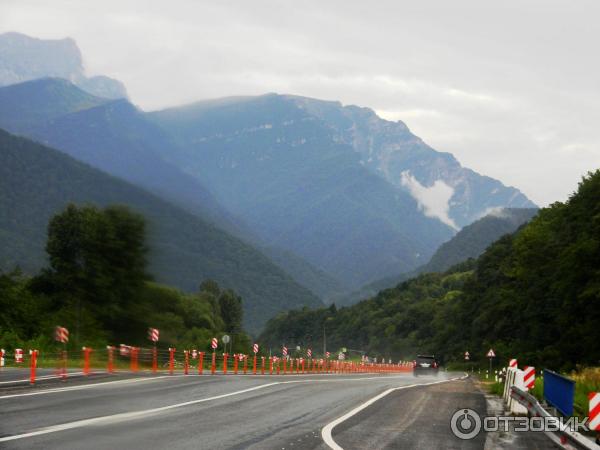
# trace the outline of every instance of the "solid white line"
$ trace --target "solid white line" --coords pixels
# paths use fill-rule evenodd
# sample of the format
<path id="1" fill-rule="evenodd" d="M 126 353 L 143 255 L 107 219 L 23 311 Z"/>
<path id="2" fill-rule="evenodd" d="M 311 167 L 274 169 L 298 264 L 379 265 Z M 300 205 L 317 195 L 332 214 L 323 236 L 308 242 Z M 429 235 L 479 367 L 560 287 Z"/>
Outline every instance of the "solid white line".
<path id="1" fill-rule="evenodd" d="M 137 378 L 95 383 L 91 384 L 58 388 L 15 394 L 0 396 L 0 400 L 18 397 L 33 396 L 37 395 L 50 394 L 68 391 L 75 391 L 107 386 L 108 385 L 121 384 L 125 384 L 156 380 L 164 378 L 173 378 L 170 376 L 164 375 L 166 376 L 160 376 L 149 378 Z"/>
<path id="2" fill-rule="evenodd" d="M 177 408 L 229 397 L 266 388 L 274 385 L 281 384 L 280 382 L 274 382 L 245 389 L 215 396 L 161 407 L 145 410 L 126 413 L 122 413 L 71 422 L 57 425 L 18 435 L 8 436 L 0 438 L 0 442 L 4 442 L 36 436 L 67 430 L 84 427 L 90 425 L 107 424 L 139 418 L 158 413 Z"/>
<path id="3" fill-rule="evenodd" d="M 392 392 L 413 387 L 426 386 L 453 381 L 466 378 L 466 376 L 451 379 L 419 384 L 415 384 L 391 388 L 381 393 L 358 406 L 342 416 L 327 424 L 322 430 L 321 434 L 325 444 L 333 450 L 343 450 L 343 448 L 336 443 L 332 437 L 332 431 L 334 427 L 345 421 Z"/>
<path id="4" fill-rule="evenodd" d="M 0 384 L 10 384 L 25 383 L 29 383 L 30 379 L 28 378 L 26 379 L 13 380 L 5 381 L 1 381 Z M 40 376 L 36 376 L 36 380 L 44 380 L 56 378 L 61 378 L 61 376 L 59 375 L 44 375 Z M 68 372 L 68 377 L 75 376 L 82 376 L 84 372 Z"/>

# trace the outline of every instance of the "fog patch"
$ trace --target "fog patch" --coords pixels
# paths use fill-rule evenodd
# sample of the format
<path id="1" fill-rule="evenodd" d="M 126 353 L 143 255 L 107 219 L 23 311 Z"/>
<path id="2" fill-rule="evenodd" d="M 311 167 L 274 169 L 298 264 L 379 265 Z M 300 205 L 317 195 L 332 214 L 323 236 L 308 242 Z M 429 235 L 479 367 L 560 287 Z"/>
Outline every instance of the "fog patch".
<path id="1" fill-rule="evenodd" d="M 427 217 L 436 218 L 454 229 L 458 231 L 459 227 L 455 223 L 449 216 L 449 203 L 454 193 L 454 189 L 442 180 L 436 180 L 433 185 L 428 187 L 424 186 L 408 171 L 401 172 L 401 182 L 403 186 L 407 188 L 412 196 L 418 203 L 419 207 Z"/>

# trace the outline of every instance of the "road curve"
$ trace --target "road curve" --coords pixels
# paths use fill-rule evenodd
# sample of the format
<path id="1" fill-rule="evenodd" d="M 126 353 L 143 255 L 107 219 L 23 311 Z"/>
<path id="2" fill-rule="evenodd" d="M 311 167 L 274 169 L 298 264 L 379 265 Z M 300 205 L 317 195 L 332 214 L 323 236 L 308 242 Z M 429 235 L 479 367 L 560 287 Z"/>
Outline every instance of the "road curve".
<path id="1" fill-rule="evenodd" d="M 81 449 L 127 448 L 132 449 L 205 449 L 301 449 L 330 448 L 322 438 L 323 427 L 384 392 L 394 389 L 384 398 L 331 428 L 331 437 L 343 448 L 400 448 L 393 439 L 371 441 L 363 436 L 400 435 L 411 430 L 407 427 L 395 430 L 377 415 L 397 404 L 396 410 L 415 408 L 401 399 L 405 394 L 418 403 L 428 391 L 444 384 L 424 385 L 460 376 L 441 372 L 439 378 L 426 376 L 415 378 L 408 374 L 378 375 L 234 376 L 188 376 L 136 377 L 68 386 L 39 387 L 14 391 L 0 390 L 0 408 L 2 415 L 0 426 L 0 448 Z M 450 415 L 462 404 L 457 400 L 447 402 L 446 427 Z M 465 381 L 454 381 L 446 384 L 461 383 L 472 392 Z M 417 383 L 422 386 L 399 389 Z M 446 434 L 443 439 L 451 438 L 460 443 L 457 439 Z"/>

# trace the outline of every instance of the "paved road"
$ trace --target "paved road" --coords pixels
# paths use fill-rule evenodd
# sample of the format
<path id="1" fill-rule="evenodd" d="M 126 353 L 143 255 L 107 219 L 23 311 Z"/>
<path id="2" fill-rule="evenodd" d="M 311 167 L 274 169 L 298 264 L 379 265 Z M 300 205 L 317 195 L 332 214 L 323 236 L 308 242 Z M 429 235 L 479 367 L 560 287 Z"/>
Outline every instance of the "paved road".
<path id="1" fill-rule="evenodd" d="M 226 449 L 323 449 L 338 445 L 346 449 L 393 448 L 484 448 L 485 436 L 465 444 L 450 433 L 449 418 L 459 407 L 471 407 L 485 411 L 485 399 L 469 380 L 445 381 L 462 375 L 441 373 L 439 377 L 402 375 L 213 376 L 175 376 L 90 379 L 87 383 L 40 386 L 28 389 L 12 390 L 0 389 L 0 448 L 79 449 L 127 448 L 132 449 Z M 329 437 L 323 428 L 385 391 L 416 384 L 420 385 L 396 390 L 331 429 Z"/>

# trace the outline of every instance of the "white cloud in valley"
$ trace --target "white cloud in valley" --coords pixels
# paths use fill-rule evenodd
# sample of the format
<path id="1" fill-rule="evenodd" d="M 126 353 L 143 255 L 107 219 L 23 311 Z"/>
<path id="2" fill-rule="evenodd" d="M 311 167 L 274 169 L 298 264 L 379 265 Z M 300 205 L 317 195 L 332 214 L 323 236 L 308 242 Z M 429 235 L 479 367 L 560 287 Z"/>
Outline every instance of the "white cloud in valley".
<path id="1" fill-rule="evenodd" d="M 453 220 L 449 217 L 450 201 L 454 193 L 454 189 L 441 180 L 437 180 L 429 187 L 423 185 L 408 171 L 401 172 L 401 184 L 408 189 L 410 193 L 417 202 L 420 208 L 426 216 L 438 219 L 456 230 L 460 229 Z"/>
<path id="2" fill-rule="evenodd" d="M 567 198 L 583 174 L 600 166 L 600 62 L 598 58 L 600 1 L 594 0 L 509 0 L 501 2 L 426 0 L 418 2 L 392 1 L 368 2 L 343 0 L 290 2 L 278 0 L 226 1 L 179 0 L 175 3 L 155 0 L 104 0 L 100 2 L 64 0 L 1 0 L 0 5 L 0 32 L 15 31 L 42 38 L 73 37 L 81 48 L 89 74 L 106 74 L 124 82 L 133 101 L 145 109 L 155 109 L 207 98 L 275 92 L 297 94 L 368 106 L 390 120 L 402 120 L 436 150 L 451 152 L 466 166 L 515 186 L 540 205 Z"/>

